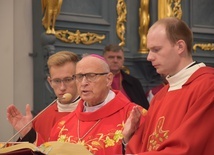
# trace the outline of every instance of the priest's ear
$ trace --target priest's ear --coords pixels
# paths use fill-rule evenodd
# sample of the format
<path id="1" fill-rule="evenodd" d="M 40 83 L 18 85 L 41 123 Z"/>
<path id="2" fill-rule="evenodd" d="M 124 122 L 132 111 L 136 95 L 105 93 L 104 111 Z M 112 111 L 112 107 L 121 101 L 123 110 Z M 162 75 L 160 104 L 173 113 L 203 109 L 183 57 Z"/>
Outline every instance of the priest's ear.
<path id="1" fill-rule="evenodd" d="M 176 44 L 177 49 L 178 53 L 179 54 L 180 54 L 187 50 L 187 47 L 185 42 L 183 41 L 185 40 L 178 40 Z"/>
<path id="2" fill-rule="evenodd" d="M 112 82 L 113 82 L 113 78 L 114 76 L 112 72 L 110 72 L 105 76 L 107 76 L 106 81 L 107 79 L 107 86 L 111 88 Z"/>

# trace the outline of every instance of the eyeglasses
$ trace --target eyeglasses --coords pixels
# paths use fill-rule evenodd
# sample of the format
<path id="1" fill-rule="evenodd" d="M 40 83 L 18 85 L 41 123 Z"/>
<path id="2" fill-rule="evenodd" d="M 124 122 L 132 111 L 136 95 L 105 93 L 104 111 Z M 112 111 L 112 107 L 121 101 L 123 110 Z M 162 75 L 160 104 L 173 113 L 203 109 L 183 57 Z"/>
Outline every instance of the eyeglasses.
<path id="1" fill-rule="evenodd" d="M 52 79 L 51 82 L 54 86 L 60 86 L 62 82 L 65 86 L 66 85 L 70 84 L 74 79 L 75 81 L 75 76 L 71 76 L 73 77 L 67 77 L 63 79 Z"/>
<path id="2" fill-rule="evenodd" d="M 75 75 L 76 80 L 80 82 L 84 79 L 82 78 L 85 77 L 88 82 L 91 82 L 95 81 L 97 76 L 99 75 L 102 76 L 100 75 L 105 75 L 109 73 L 106 72 L 104 73 L 92 73 L 78 74 Z"/>

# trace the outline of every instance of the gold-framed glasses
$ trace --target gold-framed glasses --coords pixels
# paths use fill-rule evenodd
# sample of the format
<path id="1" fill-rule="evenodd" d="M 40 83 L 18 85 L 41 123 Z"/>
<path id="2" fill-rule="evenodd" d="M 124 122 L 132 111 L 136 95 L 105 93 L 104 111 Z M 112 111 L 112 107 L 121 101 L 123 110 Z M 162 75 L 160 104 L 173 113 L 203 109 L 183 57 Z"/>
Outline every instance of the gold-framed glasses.
<path id="1" fill-rule="evenodd" d="M 92 73 L 78 74 L 75 75 L 75 79 L 79 82 L 80 82 L 83 80 L 84 76 L 88 82 L 92 82 L 96 80 L 97 76 L 100 76 L 108 74 L 108 72 L 103 72 L 105 73 Z"/>
<path id="2" fill-rule="evenodd" d="M 73 77 L 68 77 L 61 79 L 57 78 L 55 79 L 51 79 L 51 83 L 55 86 L 60 86 L 62 82 L 65 86 L 66 85 L 70 84 L 74 79 L 75 81 L 75 76 L 71 76 Z"/>

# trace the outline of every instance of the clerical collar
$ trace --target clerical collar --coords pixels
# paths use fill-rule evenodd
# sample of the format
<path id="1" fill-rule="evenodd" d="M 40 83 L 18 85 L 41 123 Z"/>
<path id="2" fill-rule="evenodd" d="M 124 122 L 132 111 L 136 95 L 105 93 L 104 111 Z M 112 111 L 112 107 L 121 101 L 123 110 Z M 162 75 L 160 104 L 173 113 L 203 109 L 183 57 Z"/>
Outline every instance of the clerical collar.
<path id="1" fill-rule="evenodd" d="M 58 112 L 71 112 L 75 110 L 78 103 L 80 99 L 80 96 L 78 96 L 75 100 L 68 104 L 64 104 L 60 103 L 57 99 L 57 104 Z"/>
<path id="2" fill-rule="evenodd" d="M 79 95 L 76 99 L 71 102 L 72 103 L 74 103 L 80 99 L 80 97 Z"/>
<path id="3" fill-rule="evenodd" d="M 200 68 L 206 66 L 204 63 L 199 63 L 193 62 L 187 66 L 180 71 L 176 74 L 170 77 L 171 76 L 167 76 L 166 79 L 168 81 L 169 85 L 170 86 L 168 91 L 172 91 L 174 90 L 181 89 L 182 87 L 194 72 L 198 70 Z"/>
<path id="4" fill-rule="evenodd" d="M 187 69 L 190 68 L 195 65 L 199 63 L 196 61 L 192 62 L 189 66 L 186 67 Z"/>
<path id="5" fill-rule="evenodd" d="M 82 103 L 84 104 L 84 112 L 93 112 L 99 109 L 109 102 L 115 97 L 115 93 L 111 90 L 110 90 L 106 98 L 102 103 L 95 106 L 89 107 L 88 107 L 86 102 Z"/>

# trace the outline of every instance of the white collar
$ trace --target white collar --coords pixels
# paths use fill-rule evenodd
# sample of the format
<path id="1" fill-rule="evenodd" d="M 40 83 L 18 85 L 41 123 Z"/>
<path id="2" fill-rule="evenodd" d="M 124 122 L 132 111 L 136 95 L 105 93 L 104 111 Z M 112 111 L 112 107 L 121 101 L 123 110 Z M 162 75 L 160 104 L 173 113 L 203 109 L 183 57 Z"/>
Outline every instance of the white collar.
<path id="1" fill-rule="evenodd" d="M 79 95 L 74 101 L 76 101 L 68 104 L 64 104 L 60 103 L 57 99 L 57 104 L 58 112 L 71 112 L 75 110 L 77 106 L 80 99 Z"/>
<path id="2" fill-rule="evenodd" d="M 170 86 L 168 91 L 177 90 L 177 89 L 181 89 L 183 85 L 190 77 L 195 71 L 202 67 L 207 66 L 203 63 L 201 63 L 193 65 L 196 62 L 193 62 L 187 66 L 180 71 L 176 74 L 170 77 L 171 76 L 167 76 L 166 78 L 169 84 L 169 86 Z M 192 65 L 194 66 L 191 66 Z"/>
<path id="3" fill-rule="evenodd" d="M 82 103 L 84 104 L 84 112 L 93 112 L 99 109 L 109 102 L 115 97 L 115 93 L 111 90 L 110 90 L 106 98 L 102 103 L 95 106 L 89 107 L 86 105 L 86 102 Z"/>

